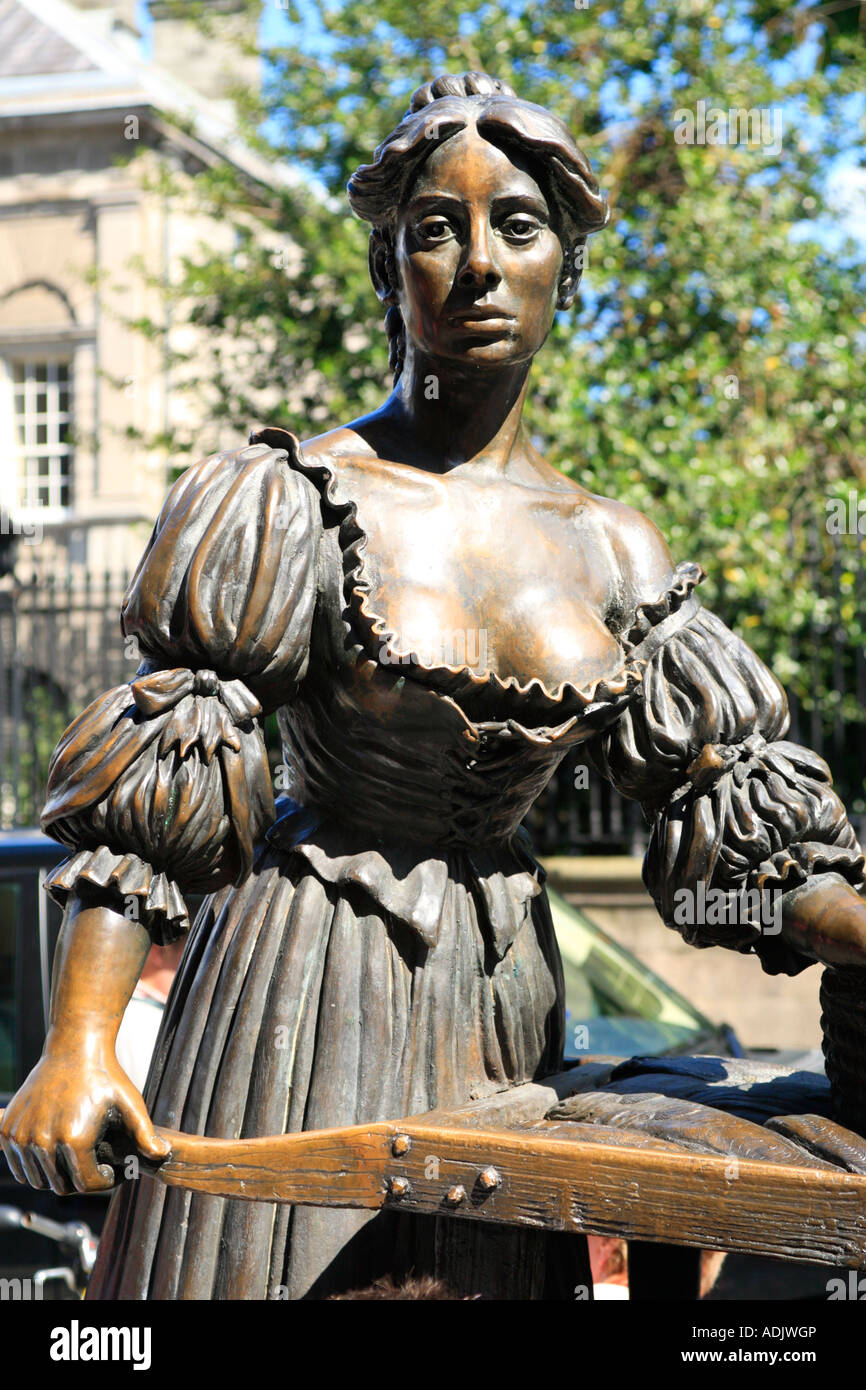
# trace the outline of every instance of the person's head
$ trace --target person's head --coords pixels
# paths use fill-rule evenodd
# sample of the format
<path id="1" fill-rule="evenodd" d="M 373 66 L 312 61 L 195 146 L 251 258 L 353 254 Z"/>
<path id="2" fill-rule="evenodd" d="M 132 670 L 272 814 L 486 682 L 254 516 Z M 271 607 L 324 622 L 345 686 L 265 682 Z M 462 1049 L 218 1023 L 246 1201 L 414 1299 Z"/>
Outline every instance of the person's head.
<path id="1" fill-rule="evenodd" d="M 456 1293 L 443 1281 L 428 1275 L 407 1278 L 398 1284 L 391 1275 L 384 1275 L 366 1287 L 329 1295 L 327 1301 L 473 1301 L 480 1299 L 480 1295 L 463 1296 Z"/>
<path id="2" fill-rule="evenodd" d="M 401 123 L 375 151 L 373 163 L 359 167 L 347 186 L 352 210 L 372 224 L 369 270 L 379 298 L 388 307 L 387 322 L 395 377 L 402 368 L 406 334 L 427 355 L 490 367 L 531 358 L 545 340 L 557 308 L 571 307 L 579 284 L 587 235 L 604 227 L 608 213 L 588 163 L 563 122 L 539 106 L 519 99 L 508 85 L 483 73 L 441 76 L 417 90 Z"/>

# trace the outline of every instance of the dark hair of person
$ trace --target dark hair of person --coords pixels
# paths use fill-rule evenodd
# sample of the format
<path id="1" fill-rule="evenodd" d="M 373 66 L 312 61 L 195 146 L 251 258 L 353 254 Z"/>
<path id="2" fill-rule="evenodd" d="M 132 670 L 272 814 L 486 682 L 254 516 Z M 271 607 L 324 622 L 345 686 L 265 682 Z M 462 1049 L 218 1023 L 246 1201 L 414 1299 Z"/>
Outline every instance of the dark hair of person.
<path id="1" fill-rule="evenodd" d="M 367 1287 L 329 1295 L 328 1301 L 475 1301 L 480 1296 L 474 1295 L 467 1299 L 454 1292 L 442 1281 L 431 1276 L 410 1277 L 398 1284 L 391 1275 L 387 1275 L 378 1279 Z"/>

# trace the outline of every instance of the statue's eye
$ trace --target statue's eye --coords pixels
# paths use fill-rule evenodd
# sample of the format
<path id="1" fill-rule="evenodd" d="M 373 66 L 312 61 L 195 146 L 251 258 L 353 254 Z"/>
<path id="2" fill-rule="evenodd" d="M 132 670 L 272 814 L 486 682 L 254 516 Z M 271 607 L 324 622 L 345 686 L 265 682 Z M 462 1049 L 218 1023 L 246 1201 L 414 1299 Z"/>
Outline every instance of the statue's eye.
<path id="1" fill-rule="evenodd" d="M 448 240 L 453 234 L 453 229 L 447 218 L 440 216 L 429 216 L 416 224 L 416 234 L 422 240 L 428 242 L 440 242 Z"/>
<path id="2" fill-rule="evenodd" d="M 532 241 L 538 234 L 542 227 L 542 223 L 536 218 L 523 213 L 513 214 L 505 219 L 501 225 L 501 231 L 508 239 L 516 243 L 523 243 Z"/>

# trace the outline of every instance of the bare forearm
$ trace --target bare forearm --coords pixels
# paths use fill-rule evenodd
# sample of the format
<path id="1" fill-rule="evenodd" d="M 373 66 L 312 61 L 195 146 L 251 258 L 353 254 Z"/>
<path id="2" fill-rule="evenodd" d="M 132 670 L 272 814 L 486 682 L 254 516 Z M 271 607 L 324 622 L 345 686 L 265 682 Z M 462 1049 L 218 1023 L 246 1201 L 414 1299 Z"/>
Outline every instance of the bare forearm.
<path id="1" fill-rule="evenodd" d="M 49 1186 L 57 1193 L 104 1190 L 114 1185 L 114 1172 L 97 1158 L 97 1147 L 109 1124 L 116 1124 L 130 1135 L 141 1153 L 157 1162 L 168 1154 L 168 1143 L 155 1132 L 142 1097 L 116 1061 L 115 1044 L 118 1028 L 151 945 L 146 929 L 113 910 L 74 901 L 69 906 L 57 950 L 48 1034 L 42 1058 L 8 1105 L 0 1125 L 0 1144 L 14 1177 L 35 1187 Z"/>
<path id="2" fill-rule="evenodd" d="M 866 902 L 849 883 L 836 873 L 815 874 L 799 887 L 785 894 L 782 903 L 782 937 L 791 946 L 805 956 L 832 966 L 849 966 L 866 967 Z"/>
<path id="3" fill-rule="evenodd" d="M 89 1051 L 108 1042 L 113 1045 L 125 1010 L 143 968 L 151 943 L 147 932 L 142 925 L 107 907 L 88 905 L 77 901 L 70 904 L 58 944 L 54 967 L 47 1049 L 58 1047 Z"/>

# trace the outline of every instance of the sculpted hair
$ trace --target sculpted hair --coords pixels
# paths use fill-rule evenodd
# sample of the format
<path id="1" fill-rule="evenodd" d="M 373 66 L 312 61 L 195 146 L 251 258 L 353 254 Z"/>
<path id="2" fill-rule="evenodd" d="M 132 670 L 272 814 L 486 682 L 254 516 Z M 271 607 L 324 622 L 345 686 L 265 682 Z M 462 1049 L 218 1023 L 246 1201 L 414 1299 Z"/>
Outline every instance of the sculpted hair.
<path id="1" fill-rule="evenodd" d="M 485 73 L 471 72 L 460 75 L 443 74 L 416 90 L 398 127 L 376 148 L 372 162 L 358 168 L 348 183 L 349 203 L 357 215 L 372 224 L 370 254 L 383 245 L 391 256 L 395 221 L 415 175 L 435 147 L 474 124 L 481 136 L 506 151 L 515 150 L 524 155 L 546 196 L 563 249 L 563 268 L 560 283 L 560 297 L 573 296 L 582 270 L 582 252 L 587 235 L 604 227 L 609 213 L 588 162 L 563 121 L 536 104 L 519 99 L 508 84 Z M 399 309 L 392 305 L 385 316 L 395 380 L 400 376 L 406 335 Z"/>

